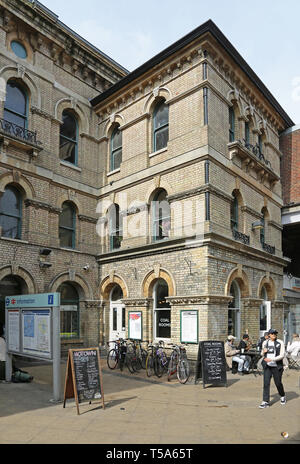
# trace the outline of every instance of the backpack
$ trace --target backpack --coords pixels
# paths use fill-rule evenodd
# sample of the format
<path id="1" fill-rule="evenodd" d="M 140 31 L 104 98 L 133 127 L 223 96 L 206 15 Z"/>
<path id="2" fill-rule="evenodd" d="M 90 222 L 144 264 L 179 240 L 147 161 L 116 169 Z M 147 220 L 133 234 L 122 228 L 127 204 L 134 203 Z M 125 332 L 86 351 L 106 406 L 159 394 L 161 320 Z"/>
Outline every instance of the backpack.
<path id="1" fill-rule="evenodd" d="M 28 373 L 24 371 L 18 370 L 16 370 L 12 375 L 11 380 L 13 383 L 30 382 L 33 380 L 33 377 Z"/>

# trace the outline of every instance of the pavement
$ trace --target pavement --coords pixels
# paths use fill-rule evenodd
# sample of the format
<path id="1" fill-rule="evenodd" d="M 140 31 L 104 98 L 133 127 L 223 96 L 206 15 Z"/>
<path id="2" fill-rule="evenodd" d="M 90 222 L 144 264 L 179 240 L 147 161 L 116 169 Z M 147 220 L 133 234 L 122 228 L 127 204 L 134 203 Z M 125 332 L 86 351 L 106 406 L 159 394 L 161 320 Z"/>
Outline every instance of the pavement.
<path id="1" fill-rule="evenodd" d="M 199 382 L 195 384 L 193 375 L 187 384 L 183 385 L 175 378 L 169 383 L 164 375 L 160 380 L 155 377 L 148 378 L 143 370 L 132 375 L 126 370 L 108 370 L 104 356 L 101 360 L 102 367 L 105 410 L 99 401 L 80 403 L 78 416 L 75 400 L 68 398 L 64 409 L 62 402 L 53 402 L 52 377 L 52 365 L 48 363 L 34 362 L 23 364 L 22 368 L 35 377 L 31 383 L 12 383 L 0 382 L 0 444 L 102 444 L 120 446 L 120 444 L 184 445 L 219 444 L 300 444 L 300 371 L 292 369 L 285 372 L 283 378 L 287 399 L 287 405 L 281 405 L 278 393 L 272 380 L 271 387 L 271 407 L 263 410 L 258 408 L 262 398 L 263 376 L 251 374 L 243 376 L 233 375 L 230 371 L 227 376 L 228 386 L 204 386 Z M 61 365 L 62 399 L 63 399 L 66 368 L 66 361 L 62 360 Z M 283 432 L 289 433 L 287 439 L 282 436 Z"/>

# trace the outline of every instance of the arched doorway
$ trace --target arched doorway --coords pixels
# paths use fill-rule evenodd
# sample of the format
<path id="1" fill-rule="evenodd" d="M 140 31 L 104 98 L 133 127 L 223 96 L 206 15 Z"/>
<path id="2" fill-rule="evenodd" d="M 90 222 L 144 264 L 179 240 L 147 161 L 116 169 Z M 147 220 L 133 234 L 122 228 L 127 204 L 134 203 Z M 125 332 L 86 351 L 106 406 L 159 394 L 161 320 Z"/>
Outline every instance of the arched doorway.
<path id="1" fill-rule="evenodd" d="M 9 275 L 5 277 L 0 281 L 0 323 L 3 327 L 5 324 L 5 297 L 17 295 L 28 294 L 28 288 L 26 282 L 21 278 L 17 276 L 13 275 Z"/>
<path id="2" fill-rule="evenodd" d="M 168 341 L 171 337 L 171 309 L 170 304 L 165 300 L 169 295 L 169 290 L 167 282 L 163 279 L 159 278 L 154 285 L 153 290 L 153 300 L 154 304 L 153 309 L 154 313 L 153 316 L 153 331 L 154 339 L 160 339 Z"/>
<path id="3" fill-rule="evenodd" d="M 241 293 L 239 285 L 237 281 L 233 280 L 230 287 L 230 294 L 233 298 L 231 302 L 229 303 L 228 308 L 228 335 L 232 335 L 236 337 L 236 338 L 240 338 L 240 311 L 241 297 Z"/>
<path id="4" fill-rule="evenodd" d="M 262 337 L 266 331 L 268 331 L 271 327 L 271 301 L 269 301 L 268 294 L 267 290 L 265 286 L 262 286 L 260 294 L 260 297 L 263 301 L 260 306 L 260 337 Z"/>
<path id="5" fill-rule="evenodd" d="M 61 339 L 70 339 L 79 338 L 80 335 L 79 330 L 80 325 L 79 312 L 79 296 L 78 292 L 76 288 L 72 283 L 68 282 L 64 282 L 58 287 L 57 292 L 60 292 L 61 296 L 60 317 L 60 323 Z"/>
<path id="6" fill-rule="evenodd" d="M 109 300 L 110 298 L 110 320 L 109 325 L 110 329 L 109 338 L 110 341 L 114 340 L 118 338 L 125 338 L 126 332 L 126 313 L 125 306 L 122 302 L 123 296 L 123 292 L 121 287 L 117 284 L 113 286 L 113 287 L 110 293 Z"/>

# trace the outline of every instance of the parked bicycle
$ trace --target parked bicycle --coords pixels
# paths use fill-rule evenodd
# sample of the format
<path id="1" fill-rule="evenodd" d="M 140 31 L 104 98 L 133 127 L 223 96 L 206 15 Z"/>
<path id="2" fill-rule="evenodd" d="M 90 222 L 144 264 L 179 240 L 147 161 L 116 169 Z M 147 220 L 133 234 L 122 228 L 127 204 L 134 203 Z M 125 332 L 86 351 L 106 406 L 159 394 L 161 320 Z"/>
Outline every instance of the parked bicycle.
<path id="1" fill-rule="evenodd" d="M 162 377 L 163 373 L 167 371 L 168 365 L 168 361 L 167 356 L 164 350 L 164 341 L 160 341 L 157 343 L 148 344 L 149 353 L 148 353 L 146 361 L 146 372 L 148 377 L 152 376 L 154 373 L 158 378 Z"/>
<path id="2" fill-rule="evenodd" d="M 107 343 L 108 347 L 110 347 L 110 343 L 114 343 L 114 348 L 110 349 L 107 354 L 107 364 L 110 369 L 115 369 L 118 365 L 121 371 L 123 370 L 123 367 L 125 360 L 127 348 L 125 339 L 120 338 L 119 339 L 108 342 Z"/>
<path id="3" fill-rule="evenodd" d="M 138 340 L 131 340 L 129 339 L 127 343 L 127 354 L 128 360 L 130 363 L 132 367 L 133 371 L 139 371 L 141 368 L 146 369 L 146 364 L 147 352 L 142 346 L 142 341 Z"/>
<path id="4" fill-rule="evenodd" d="M 175 345 L 171 345 L 173 349 L 168 366 L 168 381 L 171 381 L 171 376 L 176 373 L 178 379 L 180 383 L 184 384 L 188 381 L 190 374 L 190 368 L 186 353 L 186 349 L 184 345 L 179 345 L 173 344 Z"/>

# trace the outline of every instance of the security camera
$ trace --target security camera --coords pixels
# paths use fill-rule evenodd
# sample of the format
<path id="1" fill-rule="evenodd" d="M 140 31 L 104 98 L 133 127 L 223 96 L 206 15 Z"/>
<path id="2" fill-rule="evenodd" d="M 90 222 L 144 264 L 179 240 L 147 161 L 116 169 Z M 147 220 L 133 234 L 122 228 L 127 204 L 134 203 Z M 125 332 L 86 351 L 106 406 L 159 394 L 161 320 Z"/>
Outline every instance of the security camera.
<path id="1" fill-rule="evenodd" d="M 90 268 L 89 264 L 86 264 L 83 268 L 83 270 L 87 271 L 88 269 L 89 271 L 89 266 Z"/>

